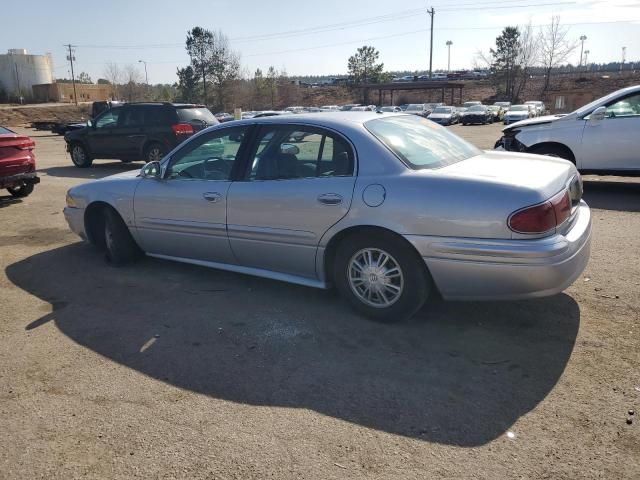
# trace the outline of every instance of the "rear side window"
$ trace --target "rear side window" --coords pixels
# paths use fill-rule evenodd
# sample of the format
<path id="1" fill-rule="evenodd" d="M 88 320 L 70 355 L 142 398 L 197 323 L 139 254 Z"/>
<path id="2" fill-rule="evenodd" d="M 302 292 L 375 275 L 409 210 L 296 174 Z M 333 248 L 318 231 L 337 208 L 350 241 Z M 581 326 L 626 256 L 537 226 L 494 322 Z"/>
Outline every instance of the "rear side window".
<path id="1" fill-rule="evenodd" d="M 186 108 L 178 108 L 176 109 L 179 119 L 181 123 L 191 123 L 189 124 L 205 123 L 209 125 L 217 124 L 219 123 L 212 113 L 205 107 L 188 107 Z"/>
<path id="2" fill-rule="evenodd" d="M 368 121 L 364 125 L 370 133 L 386 146 L 407 165 L 414 169 L 430 169 L 442 167 L 456 163 L 482 153 L 479 149 L 432 121 L 413 115 L 406 115 L 382 118 Z"/>
<path id="3" fill-rule="evenodd" d="M 317 128 L 288 125 L 273 127 L 263 127 L 258 137 L 258 147 L 248 175 L 248 180 L 278 180 L 321 177 L 348 176 L 353 175 L 354 165 L 354 156 L 351 148 L 341 137 Z"/>
<path id="4" fill-rule="evenodd" d="M 144 109 L 144 124 L 148 126 L 170 126 L 179 123 L 176 115 L 172 108 L 170 108 L 163 106 L 146 106 Z"/>

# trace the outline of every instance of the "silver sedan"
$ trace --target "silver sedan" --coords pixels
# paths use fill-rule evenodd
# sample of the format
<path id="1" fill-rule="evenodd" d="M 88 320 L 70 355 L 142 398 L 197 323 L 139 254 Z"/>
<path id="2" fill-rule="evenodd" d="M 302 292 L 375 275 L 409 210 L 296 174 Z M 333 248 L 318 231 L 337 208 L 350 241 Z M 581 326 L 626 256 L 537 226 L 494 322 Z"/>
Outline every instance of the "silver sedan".
<path id="1" fill-rule="evenodd" d="M 139 172 L 124 173 L 70 188 L 64 213 L 72 231 L 104 250 L 112 264 L 130 263 L 142 254 L 321 288 L 335 286 L 359 312 L 381 321 L 398 321 L 412 316 L 432 296 L 458 300 L 531 298 L 558 293 L 571 284 L 586 267 L 590 249 L 591 221 L 589 208 L 582 200 L 582 183 L 574 165 L 560 158 L 505 152 L 483 152 L 435 123 L 414 115 L 361 112 L 339 112 L 262 118 L 222 124 L 202 131 L 173 150 L 162 161 L 149 163 Z"/>

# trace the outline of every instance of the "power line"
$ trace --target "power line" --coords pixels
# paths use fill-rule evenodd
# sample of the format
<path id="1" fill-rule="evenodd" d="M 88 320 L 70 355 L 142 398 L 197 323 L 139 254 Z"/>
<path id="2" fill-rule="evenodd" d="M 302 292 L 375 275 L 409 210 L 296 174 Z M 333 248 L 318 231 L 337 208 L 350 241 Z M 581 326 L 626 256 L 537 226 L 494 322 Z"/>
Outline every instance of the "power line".
<path id="1" fill-rule="evenodd" d="M 365 26 L 408 18 L 423 13 L 425 9 L 412 9 L 403 11 L 365 18 L 358 20 L 338 23 L 274 33 L 230 38 L 232 42 L 242 43 L 252 41 L 277 39 L 343 30 L 347 28 Z M 466 7 L 470 5 L 477 5 L 477 3 L 449 4 L 437 5 L 433 7 L 442 7 L 439 11 L 448 12 L 475 10 L 506 9 L 564 5 L 575 4 L 575 1 L 536 3 L 529 3 L 521 5 L 503 5 L 508 2 L 522 2 L 531 0 L 507 0 L 499 1 L 495 0 L 480 7 Z M 168 43 L 164 44 L 144 44 L 122 45 L 98 45 L 90 44 L 77 46 L 84 48 L 107 49 L 141 49 L 174 48 L 184 47 L 184 43 Z"/>

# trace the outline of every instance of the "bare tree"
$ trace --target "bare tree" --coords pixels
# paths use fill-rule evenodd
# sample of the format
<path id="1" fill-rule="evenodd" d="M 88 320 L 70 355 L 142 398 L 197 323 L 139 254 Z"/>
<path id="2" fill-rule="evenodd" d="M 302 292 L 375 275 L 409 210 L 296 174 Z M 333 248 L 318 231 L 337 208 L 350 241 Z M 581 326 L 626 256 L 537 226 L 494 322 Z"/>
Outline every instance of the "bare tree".
<path id="1" fill-rule="evenodd" d="M 120 68 L 117 63 L 106 63 L 103 73 L 104 78 L 110 82 L 113 86 L 113 91 L 114 95 L 118 100 L 118 86 L 122 81 L 122 72 Z"/>
<path id="2" fill-rule="evenodd" d="M 548 90 L 550 83 L 550 77 L 552 69 L 561 65 L 578 46 L 578 40 L 571 41 L 568 36 L 569 29 L 560 25 L 560 16 L 552 16 L 551 23 L 540 31 L 540 52 L 542 63 L 545 69 L 546 73 L 542 94 Z"/>
<path id="3" fill-rule="evenodd" d="M 136 66 L 132 64 L 129 64 L 124 67 L 122 77 L 125 94 L 129 102 L 133 101 L 138 96 L 140 88 L 139 89 L 139 84 L 141 81 L 141 74 Z"/>
<path id="4" fill-rule="evenodd" d="M 208 67 L 208 70 L 214 90 L 216 94 L 216 103 L 219 108 L 224 109 L 227 102 L 231 87 L 239 80 L 241 71 L 239 54 L 232 50 L 229 43 L 228 38 L 222 31 L 213 32 L 211 45 L 212 49 Z"/>
<path id="5" fill-rule="evenodd" d="M 531 69 L 540 61 L 540 37 L 535 32 L 530 21 L 530 23 L 520 29 L 520 36 L 518 54 L 516 59 L 516 63 L 519 67 L 518 76 L 514 90 L 514 100 L 518 99 L 520 95 L 525 89 L 526 85 L 531 73 Z"/>

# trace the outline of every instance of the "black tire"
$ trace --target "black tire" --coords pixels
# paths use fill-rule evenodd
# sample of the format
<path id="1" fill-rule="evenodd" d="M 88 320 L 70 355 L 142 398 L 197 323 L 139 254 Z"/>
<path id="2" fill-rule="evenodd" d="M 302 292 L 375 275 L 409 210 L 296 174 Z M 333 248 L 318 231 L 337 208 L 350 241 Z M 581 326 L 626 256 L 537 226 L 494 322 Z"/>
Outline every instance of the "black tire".
<path id="1" fill-rule="evenodd" d="M 373 320 L 386 323 L 393 323 L 407 320 L 421 308 L 428 298 L 431 290 L 432 282 L 422 259 L 413 248 L 390 233 L 378 232 L 374 234 L 368 233 L 355 234 L 344 239 L 338 246 L 333 267 L 333 277 L 337 288 L 343 297 L 352 305 L 355 310 Z M 395 264 L 399 267 L 400 279 L 393 280 L 400 283 L 400 294 L 387 306 L 373 306 L 367 303 L 360 295 L 355 293 L 356 286 L 352 287 L 353 282 L 350 281 L 350 273 L 358 271 L 351 268 L 352 261 L 365 251 L 369 249 L 389 255 L 390 259 L 384 264 L 389 265 Z M 378 301 L 382 298 L 380 294 L 374 293 L 372 300 Z M 372 273 L 362 273 L 362 278 L 370 278 Z M 380 261 L 382 257 L 378 256 L 376 261 Z"/>
<path id="2" fill-rule="evenodd" d="M 165 147 L 161 144 L 156 142 L 157 143 L 152 143 L 147 146 L 144 151 L 144 160 L 148 163 L 154 161 L 159 161 L 166 155 L 167 151 Z"/>
<path id="3" fill-rule="evenodd" d="M 72 161 L 76 167 L 81 168 L 87 168 L 91 166 L 93 161 L 86 148 L 82 144 L 78 143 L 72 143 L 70 149 L 71 157 Z"/>
<path id="4" fill-rule="evenodd" d="M 128 228 L 118 213 L 109 208 L 104 210 L 104 243 L 106 251 L 106 259 L 111 265 L 118 266 L 129 264 L 139 258 L 142 252 L 132 237 Z"/>
<path id="5" fill-rule="evenodd" d="M 12 196 L 16 198 L 22 198 L 26 197 L 32 193 L 34 189 L 34 184 L 30 183 L 23 183 L 15 187 L 11 187 L 7 188 L 7 189 Z"/>
<path id="6" fill-rule="evenodd" d="M 571 157 L 566 150 L 561 147 L 554 145 L 542 145 L 537 147 L 532 148 L 529 152 L 530 153 L 548 156 L 562 158 L 570 161 L 576 163 Z"/>

